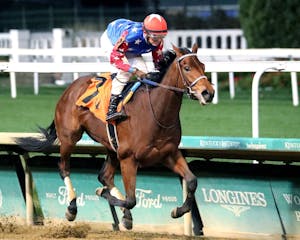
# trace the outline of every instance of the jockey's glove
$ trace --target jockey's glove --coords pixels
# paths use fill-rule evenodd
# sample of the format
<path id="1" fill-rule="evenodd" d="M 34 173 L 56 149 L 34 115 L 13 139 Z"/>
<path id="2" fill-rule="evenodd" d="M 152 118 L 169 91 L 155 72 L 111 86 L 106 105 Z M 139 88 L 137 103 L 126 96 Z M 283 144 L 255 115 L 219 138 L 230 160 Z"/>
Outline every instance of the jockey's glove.
<path id="1" fill-rule="evenodd" d="M 163 74 L 161 72 L 157 71 L 153 72 L 151 72 L 147 73 L 146 78 L 151 80 L 155 82 L 160 82 Z"/>
<path id="2" fill-rule="evenodd" d="M 136 75 L 137 77 L 142 79 L 146 77 L 146 73 L 138 69 L 136 69 L 136 71 L 134 73 L 135 77 Z"/>

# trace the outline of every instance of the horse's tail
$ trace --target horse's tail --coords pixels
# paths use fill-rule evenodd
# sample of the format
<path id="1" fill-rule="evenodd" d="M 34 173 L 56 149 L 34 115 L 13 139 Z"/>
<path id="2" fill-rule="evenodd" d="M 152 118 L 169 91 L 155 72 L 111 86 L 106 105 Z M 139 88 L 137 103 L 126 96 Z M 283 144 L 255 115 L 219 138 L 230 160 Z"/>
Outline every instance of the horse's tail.
<path id="1" fill-rule="evenodd" d="M 46 129 L 39 127 L 40 132 L 43 136 L 40 138 L 32 137 L 28 137 L 20 138 L 16 139 L 16 143 L 18 143 L 21 148 L 26 151 L 31 151 L 35 152 L 39 151 L 46 152 L 52 148 L 54 142 L 57 138 L 56 130 L 54 121 L 52 121 L 51 125 L 47 128 Z"/>

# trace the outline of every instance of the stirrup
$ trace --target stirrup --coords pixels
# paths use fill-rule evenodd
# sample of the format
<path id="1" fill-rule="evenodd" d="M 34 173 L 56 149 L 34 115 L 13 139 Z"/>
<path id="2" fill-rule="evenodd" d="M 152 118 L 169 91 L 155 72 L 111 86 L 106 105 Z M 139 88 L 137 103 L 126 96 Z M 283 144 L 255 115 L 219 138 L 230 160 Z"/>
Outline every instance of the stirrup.
<path id="1" fill-rule="evenodd" d="M 113 121 L 118 119 L 122 119 L 123 120 L 127 118 L 127 116 L 124 111 L 119 111 L 121 112 L 115 112 L 108 115 L 107 114 L 106 121 Z"/>

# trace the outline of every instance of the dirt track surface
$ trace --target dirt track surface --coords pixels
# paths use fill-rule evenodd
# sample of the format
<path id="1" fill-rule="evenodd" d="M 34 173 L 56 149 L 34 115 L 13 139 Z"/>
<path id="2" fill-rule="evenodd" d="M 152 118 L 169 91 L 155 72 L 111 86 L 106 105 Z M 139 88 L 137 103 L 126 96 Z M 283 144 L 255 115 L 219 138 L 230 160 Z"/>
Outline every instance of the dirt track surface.
<path id="1" fill-rule="evenodd" d="M 173 239 L 194 240 L 199 239 L 203 240 L 222 239 L 226 238 L 217 238 L 195 237 L 182 236 L 169 234 L 164 234 L 150 233 L 130 231 L 113 231 L 105 229 L 100 229 L 101 227 L 83 223 L 73 223 L 71 224 L 67 223 L 63 223 L 56 224 L 50 223 L 43 226 L 27 226 L 23 224 L 18 224 L 14 222 L 10 221 L 5 221 L 1 220 L 0 225 L 0 239 L 15 240 L 21 239 L 32 240 L 50 240 L 57 239 L 72 240 L 85 239 L 89 240 L 93 239 L 98 240 L 105 240 L 109 239 L 116 240 L 165 240 Z"/>

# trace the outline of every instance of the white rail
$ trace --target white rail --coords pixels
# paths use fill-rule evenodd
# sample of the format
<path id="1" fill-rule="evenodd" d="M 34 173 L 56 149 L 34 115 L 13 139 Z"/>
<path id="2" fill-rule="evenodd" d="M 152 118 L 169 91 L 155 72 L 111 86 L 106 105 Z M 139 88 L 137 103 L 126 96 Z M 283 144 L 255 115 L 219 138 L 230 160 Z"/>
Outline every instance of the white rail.
<path id="1" fill-rule="evenodd" d="M 277 60 L 281 59 L 290 60 L 295 60 L 300 59 L 300 49 L 296 48 L 291 48 L 287 49 L 281 48 L 259 49 L 200 49 L 199 47 L 198 54 L 200 59 L 203 60 L 203 59 L 211 61 L 248 61 Z M 15 49 L 11 48 L 0 48 L 0 56 L 10 56 L 14 55 L 21 56 L 29 56 L 33 57 L 40 56 L 49 56 L 53 57 L 57 54 L 61 56 L 68 57 L 103 57 L 104 55 L 103 49 L 99 47 L 71 47 L 67 48 L 60 48 L 58 52 L 54 54 L 54 49 L 52 48 L 37 49 L 23 48 L 19 48 Z"/>
<path id="2" fill-rule="evenodd" d="M 43 73 L 60 72 L 67 72 L 69 73 L 78 72 L 82 73 L 101 72 L 100 69 L 104 72 L 109 71 L 113 69 L 109 62 L 74 62 L 70 63 L 30 62 L 0 62 L 0 71 L 7 72 L 28 72 L 26 73 L 35 72 Z M 262 68 L 266 68 L 269 66 L 280 66 L 283 72 L 300 72 L 300 61 L 238 61 L 234 62 L 226 61 L 213 62 L 209 62 L 205 62 L 205 71 L 208 72 L 256 72 Z"/>
<path id="3" fill-rule="evenodd" d="M 11 62 L 15 63 L 22 62 L 53 62 L 57 64 L 64 62 L 103 62 L 93 71 L 107 71 L 112 68 L 107 66 L 103 57 L 104 56 L 97 37 L 100 39 L 101 33 L 95 32 L 74 33 L 70 30 L 55 28 L 52 32 L 40 33 L 30 33 L 29 31 L 11 30 L 7 33 L 0 34 L 0 39 L 3 43 L 0 47 L 0 56 L 9 56 Z M 256 61 L 280 59 L 287 59 L 291 60 L 300 59 L 300 49 L 243 49 L 247 47 L 246 41 L 243 36 L 243 32 L 239 29 L 218 29 L 216 30 L 176 30 L 170 31 L 166 39 L 165 47 L 170 48 L 172 43 L 177 46 L 190 47 L 192 43 L 197 42 L 200 44 L 199 57 L 203 62 L 220 61 L 247 61 L 251 60 Z M 219 68 L 211 71 L 212 80 L 217 88 L 218 79 L 218 72 L 229 72 L 229 89 L 231 98 L 235 98 L 234 76 L 234 72 L 228 69 L 224 71 L 218 69 L 228 65 L 218 64 Z M 34 93 L 38 95 L 38 73 L 34 72 Z M 297 75 L 291 72 L 291 80 L 293 85 L 293 89 L 297 88 Z M 14 86 L 16 81 L 15 71 L 10 71 L 10 79 L 11 85 Z M 214 103 L 218 103 L 218 90 L 214 99 Z M 13 87 L 12 90 L 12 97 L 17 97 Z M 75 45 L 80 47 L 73 48 L 74 42 L 71 38 L 75 38 Z M 237 67 L 237 72 L 245 71 Z M 152 64 L 148 56 L 149 66 Z M 253 72 L 258 71 L 256 69 L 248 71 Z M 296 99 L 293 105 L 298 105 Z M 239 65 L 240 63 L 234 62 L 233 64 Z M 211 42 L 210 47 L 206 42 Z M 253 62 L 245 64 L 253 65 Z M 74 78 L 79 75 L 75 73 Z M 65 72 L 65 70 L 60 70 L 60 72 Z"/>
<path id="4" fill-rule="evenodd" d="M 16 47 L 0 49 L 0 55 L 4 55 L 11 56 L 11 69 L 9 70 L 12 84 L 16 81 L 15 78 L 14 72 L 36 72 L 28 69 L 32 69 L 31 63 L 22 63 L 22 65 L 18 65 L 19 59 L 24 57 L 32 59 L 36 59 L 41 56 L 45 59 L 50 57 L 50 61 L 55 61 L 47 67 L 32 65 L 41 72 L 54 72 L 50 69 L 58 69 L 58 72 L 74 72 L 74 68 L 78 72 L 110 71 L 112 68 L 105 61 L 103 50 L 100 48 L 93 48 L 89 47 L 85 48 L 61 48 L 56 45 L 50 49 L 24 49 Z M 229 81 L 230 97 L 235 98 L 234 76 L 234 72 L 255 72 L 260 68 L 262 64 L 266 65 L 269 64 L 271 59 L 300 59 L 300 49 L 243 49 L 237 50 L 233 49 L 229 50 L 223 49 L 199 49 L 198 53 L 200 60 L 206 63 L 206 69 L 208 72 L 212 72 L 212 80 L 217 87 L 218 72 L 229 72 Z M 74 60 L 83 57 L 94 57 L 97 63 L 93 64 L 89 63 L 85 63 L 81 66 L 77 66 L 82 70 L 78 71 L 75 63 L 66 69 L 60 64 L 64 61 L 64 57 L 73 57 Z M 291 77 L 293 92 L 297 89 L 297 75 L 293 72 L 291 72 Z M 150 67 L 152 63 L 149 54 L 144 56 L 148 62 Z M 213 102 L 218 104 L 218 93 L 217 91 Z M 296 107 L 298 103 L 297 97 L 293 97 L 293 103 Z M 38 85 L 38 75 L 35 73 L 35 81 Z M 12 97 L 16 97 L 14 90 L 12 88 Z M 38 94 L 38 90 L 36 87 L 34 93 Z M 71 63 L 63 65 L 66 66 L 71 65 L 69 64 Z M 215 60 L 216 64 L 212 64 Z M 59 30 L 57 34 L 61 33 Z M 262 60 L 268 61 L 266 62 L 260 60 Z M 6 67 L 1 67 L 5 69 Z"/>
<path id="5" fill-rule="evenodd" d="M 291 81 L 293 105 L 298 107 L 299 103 L 297 77 L 296 72 L 300 72 L 300 61 L 239 61 L 235 62 L 223 61 L 218 62 L 206 62 L 206 72 L 211 72 L 211 79 L 215 86 L 216 93 L 214 103 L 218 103 L 218 84 L 217 73 L 224 72 L 229 72 L 229 79 L 231 95 L 234 90 L 233 72 L 256 72 L 262 69 L 266 69 L 273 66 L 279 66 L 282 71 L 291 73 Z M 56 73 L 58 72 L 73 73 L 73 79 L 77 78 L 78 73 L 89 73 L 113 71 L 112 66 L 107 62 L 101 62 L 93 63 L 95 62 L 79 63 L 76 62 L 72 63 L 59 63 L 23 62 L 0 62 L 0 71 L 10 72 L 11 74 L 18 72 L 34 73 L 34 91 L 36 95 L 38 92 L 38 73 Z M 16 79 L 11 77 L 10 81 L 12 98 L 16 98 L 17 94 L 16 85 Z M 153 67 L 151 62 L 147 62 L 149 69 Z"/>
<path id="6" fill-rule="evenodd" d="M 261 75 L 265 72 L 276 71 L 291 72 L 292 76 L 296 74 L 296 72 L 300 72 L 300 61 L 277 61 L 231 62 L 225 61 L 227 62 L 206 62 L 206 72 L 212 72 L 212 80 L 217 91 L 217 72 L 255 72 L 252 87 L 252 134 L 254 138 L 259 136 L 258 96 L 258 88 Z M 38 73 L 61 72 L 67 72 L 74 73 L 74 69 L 77 72 L 85 73 L 97 72 L 101 69 L 105 69 L 105 71 L 112 71 L 111 66 L 108 62 L 96 63 L 22 63 L 6 62 L 4 63 L 0 63 L 0 71 L 11 72 L 36 72 L 38 68 Z M 291 78 L 292 84 L 292 97 L 294 106 L 299 106 L 299 101 L 298 90 L 296 77 L 295 76 Z M 16 97 L 16 82 L 14 78 L 11 82 L 11 91 L 12 97 Z"/>

